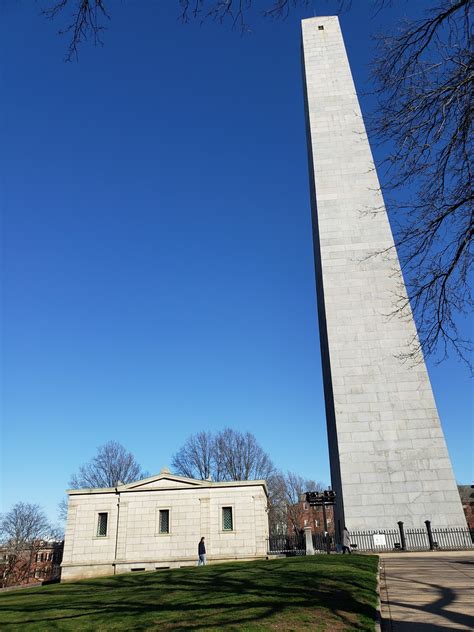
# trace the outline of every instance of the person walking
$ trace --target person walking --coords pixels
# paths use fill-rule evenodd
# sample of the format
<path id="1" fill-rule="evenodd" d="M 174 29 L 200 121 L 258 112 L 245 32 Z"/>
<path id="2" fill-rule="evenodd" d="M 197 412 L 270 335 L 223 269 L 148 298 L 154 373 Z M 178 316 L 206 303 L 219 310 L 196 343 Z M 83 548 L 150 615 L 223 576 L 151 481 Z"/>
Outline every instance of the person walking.
<path id="1" fill-rule="evenodd" d="M 342 551 L 345 555 L 346 551 L 350 554 L 351 554 L 350 543 L 350 538 L 349 533 L 347 527 L 344 527 L 343 532 L 343 533 Z"/>
<path id="2" fill-rule="evenodd" d="M 205 541 L 204 543 L 205 538 L 201 536 L 201 538 L 198 545 L 198 566 L 202 566 L 206 565 L 206 554 Z"/>

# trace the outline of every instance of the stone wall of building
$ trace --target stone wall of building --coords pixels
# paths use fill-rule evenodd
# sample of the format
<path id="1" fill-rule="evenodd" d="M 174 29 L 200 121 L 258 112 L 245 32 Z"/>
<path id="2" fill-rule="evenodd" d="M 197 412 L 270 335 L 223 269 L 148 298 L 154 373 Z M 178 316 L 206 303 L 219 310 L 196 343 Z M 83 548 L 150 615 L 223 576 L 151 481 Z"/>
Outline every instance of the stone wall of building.
<path id="1" fill-rule="evenodd" d="M 164 474 L 140 482 L 108 490 L 69 490 L 69 506 L 62 571 L 62 579 L 72 579 L 132 571 L 177 567 L 196 564 L 198 541 L 205 536 L 208 562 L 243 559 L 257 559 L 266 556 L 268 531 L 267 496 L 264 481 L 250 481 L 226 483 L 211 483 Z M 99 513 L 107 514 L 107 536 L 98 534 Z M 170 532 L 160 532 L 160 512 L 168 512 Z M 224 508 L 231 508 L 233 525 L 225 530 L 223 522 Z"/>

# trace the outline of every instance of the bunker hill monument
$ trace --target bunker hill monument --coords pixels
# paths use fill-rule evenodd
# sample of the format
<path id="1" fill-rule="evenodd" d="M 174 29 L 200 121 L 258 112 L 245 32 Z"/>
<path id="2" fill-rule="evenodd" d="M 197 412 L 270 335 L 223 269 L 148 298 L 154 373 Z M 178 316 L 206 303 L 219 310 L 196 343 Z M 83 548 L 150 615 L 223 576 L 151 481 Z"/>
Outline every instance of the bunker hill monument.
<path id="1" fill-rule="evenodd" d="M 332 483 L 337 495 L 336 527 L 339 532 L 345 523 L 349 530 L 395 528 L 399 520 L 409 527 L 422 527 L 425 519 L 437 526 L 466 526 L 459 496 L 425 364 L 413 366 L 397 358 L 417 331 L 413 318 L 389 318 L 395 296 L 405 289 L 396 251 L 393 247 L 386 256 L 369 256 L 394 244 L 337 17 L 321 17 L 302 20 L 302 35 L 310 186 L 319 324 Z"/>

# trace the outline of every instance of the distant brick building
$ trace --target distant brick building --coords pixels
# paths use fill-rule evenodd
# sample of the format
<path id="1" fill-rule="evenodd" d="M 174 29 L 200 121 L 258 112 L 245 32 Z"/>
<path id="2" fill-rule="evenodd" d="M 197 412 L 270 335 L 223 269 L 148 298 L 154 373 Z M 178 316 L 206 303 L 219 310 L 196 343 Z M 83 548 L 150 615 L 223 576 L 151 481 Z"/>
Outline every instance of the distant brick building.
<path id="1" fill-rule="evenodd" d="M 39 541 L 34 543 L 31 547 L 23 550 L 18 553 L 13 553 L 7 545 L 0 548 L 0 576 L 3 587 L 21 585 L 55 580 L 60 578 L 62 556 L 63 552 L 63 541 Z"/>
<path id="2" fill-rule="evenodd" d="M 312 533 L 324 534 L 324 519 L 322 507 L 311 507 L 305 500 L 301 500 L 297 505 L 288 508 L 288 531 L 291 532 L 296 528 L 301 530 L 308 526 L 312 528 Z M 333 506 L 326 506 L 326 514 L 328 533 L 334 533 L 334 513 Z"/>
<path id="3" fill-rule="evenodd" d="M 37 550 L 33 566 L 33 577 L 42 581 L 48 581 L 60 578 L 61 566 L 64 542 L 44 542 L 41 547 Z"/>
<path id="4" fill-rule="evenodd" d="M 470 529 L 474 529 L 474 485 L 458 485 L 459 492 L 463 509 L 467 524 Z"/>

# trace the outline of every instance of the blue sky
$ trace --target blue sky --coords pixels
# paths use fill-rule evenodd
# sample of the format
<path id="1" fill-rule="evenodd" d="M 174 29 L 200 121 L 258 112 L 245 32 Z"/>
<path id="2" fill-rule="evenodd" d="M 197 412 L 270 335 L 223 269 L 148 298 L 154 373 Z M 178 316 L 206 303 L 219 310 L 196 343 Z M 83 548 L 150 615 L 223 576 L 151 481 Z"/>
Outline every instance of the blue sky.
<path id="1" fill-rule="evenodd" d="M 243 37 L 228 26 L 179 24 L 177 2 L 115 2 L 103 49 L 83 45 L 78 63 L 63 63 L 67 41 L 54 33 L 61 25 L 46 22 L 33 2 L 4 2 L 1 6 L 1 201 L 3 221 L 2 480 L 3 510 L 19 500 L 41 503 L 53 519 L 71 473 L 94 455 L 97 446 L 112 438 L 124 443 L 150 473 L 158 472 L 190 434 L 205 429 L 215 430 L 228 426 L 253 432 L 278 467 L 329 483 L 326 436 L 317 327 L 300 58 L 300 18 L 314 15 L 312 9 L 294 11 L 286 21 L 261 20 L 257 12 L 250 15 L 253 32 Z M 457 480 L 467 483 L 472 481 L 472 403 L 467 370 L 452 359 L 440 365 L 428 365 Z M 373 53 L 369 35 L 400 17 L 409 5 L 402 4 L 373 18 L 368 9 L 352 9 L 340 18 L 356 83 L 360 92 L 370 89 L 368 64 Z M 361 101 L 365 113 L 373 105 L 368 97 Z"/>

